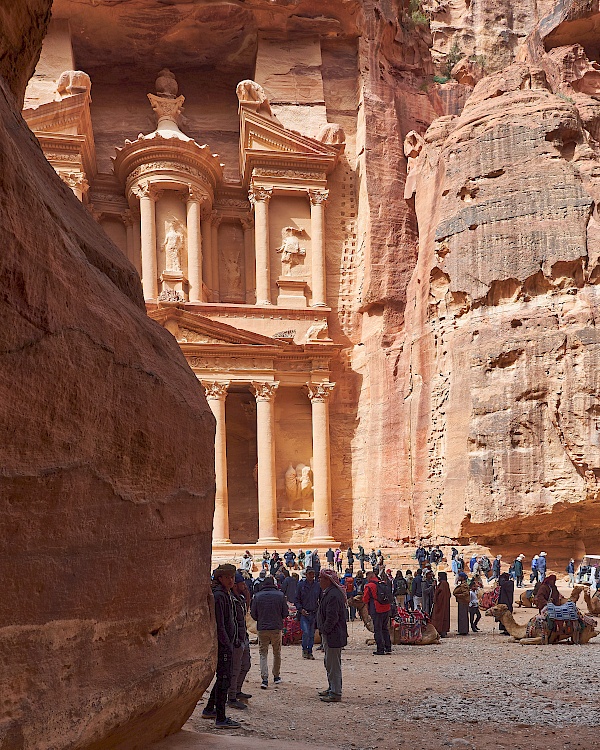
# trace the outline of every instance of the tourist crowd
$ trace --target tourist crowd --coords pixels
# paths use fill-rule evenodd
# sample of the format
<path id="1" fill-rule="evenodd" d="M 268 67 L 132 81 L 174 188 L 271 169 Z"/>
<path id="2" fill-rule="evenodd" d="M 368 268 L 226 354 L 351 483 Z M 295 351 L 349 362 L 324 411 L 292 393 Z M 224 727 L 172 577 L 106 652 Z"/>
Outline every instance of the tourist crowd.
<path id="1" fill-rule="evenodd" d="M 445 556 L 439 546 L 429 547 L 419 544 L 414 553 L 415 564 L 405 571 L 386 568 L 383 551 L 372 549 L 368 554 L 360 544 L 356 551 L 329 548 L 321 558 L 318 549 L 294 551 L 290 548 L 280 556 L 278 552 L 265 550 L 257 562 L 247 550 L 237 567 L 231 564 L 220 565 L 213 573 L 212 589 L 214 595 L 218 645 L 216 680 L 201 716 L 214 719 L 218 728 L 235 728 L 241 725 L 226 715 L 226 706 L 244 711 L 251 696 L 242 689 L 250 667 L 250 647 L 246 616 L 248 611 L 256 622 L 262 689 L 269 689 L 268 653 L 273 652 L 272 676 L 274 685 L 281 683 L 281 653 L 284 635 L 292 642 L 295 627 L 302 640 L 302 658 L 314 660 L 315 634 L 318 629 L 329 687 L 318 695 L 323 702 L 339 702 L 342 697 L 342 650 L 347 644 L 347 621 L 368 615 L 372 621 L 376 646 L 375 656 L 391 655 L 390 618 L 430 621 L 443 639 L 450 631 L 450 612 L 452 597 L 456 601 L 459 636 L 479 631 L 480 601 L 484 582 L 495 584 L 486 601 L 486 607 L 503 603 L 512 613 L 515 587 L 521 588 L 526 574 L 524 554 L 516 556 L 506 571 L 501 554 L 493 558 L 473 553 L 468 560 L 453 546 Z M 547 575 L 547 554 L 543 551 L 531 559 L 529 581 L 534 587 L 531 594 L 540 611 L 549 603 L 559 604 L 556 575 Z M 588 574 L 597 585 L 596 569 L 575 572 L 575 563 L 571 558 L 566 570 L 571 583 Z M 499 632 L 509 635 L 501 622 Z M 438 569 L 443 561 L 448 571 Z M 448 578 L 450 571 L 453 579 L 451 588 Z"/>

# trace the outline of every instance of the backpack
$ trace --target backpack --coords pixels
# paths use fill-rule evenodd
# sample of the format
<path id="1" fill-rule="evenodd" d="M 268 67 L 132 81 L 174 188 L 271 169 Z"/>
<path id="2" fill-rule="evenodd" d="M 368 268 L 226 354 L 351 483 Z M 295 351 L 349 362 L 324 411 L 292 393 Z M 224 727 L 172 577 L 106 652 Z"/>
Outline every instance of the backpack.
<path id="1" fill-rule="evenodd" d="M 376 601 L 382 605 L 391 604 L 392 599 L 389 582 L 388 583 L 379 580 L 376 584 Z"/>
<path id="2" fill-rule="evenodd" d="M 347 593 L 351 593 L 353 592 L 355 587 L 354 584 L 354 578 L 349 576 L 345 578 L 345 589 Z"/>
<path id="3" fill-rule="evenodd" d="M 408 587 L 406 579 L 401 578 L 397 579 L 396 590 L 396 594 L 400 596 L 407 595 Z"/>

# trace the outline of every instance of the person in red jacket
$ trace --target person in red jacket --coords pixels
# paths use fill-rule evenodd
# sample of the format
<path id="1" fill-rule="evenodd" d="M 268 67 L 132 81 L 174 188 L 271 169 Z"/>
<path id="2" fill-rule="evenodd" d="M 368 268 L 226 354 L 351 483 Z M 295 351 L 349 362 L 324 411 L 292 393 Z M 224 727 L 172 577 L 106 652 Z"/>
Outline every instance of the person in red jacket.
<path id="1" fill-rule="evenodd" d="M 377 576 L 374 572 L 367 573 L 367 583 L 364 589 L 363 600 L 368 606 L 370 615 L 372 619 L 374 627 L 374 635 L 377 646 L 377 650 L 372 653 L 375 655 L 391 654 L 392 652 L 389 628 L 392 595 L 390 586 L 388 603 L 381 603 L 377 597 L 377 584 L 380 583 Z"/>

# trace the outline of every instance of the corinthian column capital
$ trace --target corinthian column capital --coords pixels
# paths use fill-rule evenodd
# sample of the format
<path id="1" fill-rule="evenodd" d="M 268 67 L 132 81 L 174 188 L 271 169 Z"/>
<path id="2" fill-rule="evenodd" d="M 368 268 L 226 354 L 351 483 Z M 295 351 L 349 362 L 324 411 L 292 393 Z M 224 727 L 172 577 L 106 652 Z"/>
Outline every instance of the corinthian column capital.
<path id="1" fill-rule="evenodd" d="M 307 383 L 309 399 L 313 402 L 323 402 L 327 401 L 336 384 L 331 382 L 326 382 L 322 383 Z"/>
<path id="2" fill-rule="evenodd" d="M 276 391 L 279 385 L 279 381 L 272 381 L 268 382 L 252 382 L 251 386 L 252 392 L 257 401 L 270 401 L 274 400 Z"/>
<path id="3" fill-rule="evenodd" d="M 249 198 L 250 202 L 254 205 L 255 203 L 260 201 L 267 202 L 270 200 L 273 194 L 273 188 L 269 188 L 257 186 L 253 186 L 249 193 Z"/>
<path id="4" fill-rule="evenodd" d="M 329 190 L 323 189 L 309 189 L 308 191 L 311 204 L 316 205 L 325 204 L 329 196 Z"/>
<path id="5" fill-rule="evenodd" d="M 229 382 L 207 382 L 203 381 L 202 384 L 205 390 L 207 400 L 225 400 L 229 386 Z"/>

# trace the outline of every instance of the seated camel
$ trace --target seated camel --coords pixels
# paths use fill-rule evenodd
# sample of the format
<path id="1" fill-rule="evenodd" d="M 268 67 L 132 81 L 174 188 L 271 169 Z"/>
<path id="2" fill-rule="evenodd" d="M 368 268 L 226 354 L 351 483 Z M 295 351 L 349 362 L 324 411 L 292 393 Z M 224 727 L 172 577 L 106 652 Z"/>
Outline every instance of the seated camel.
<path id="1" fill-rule="evenodd" d="M 590 594 L 590 590 L 589 586 L 583 586 L 582 584 L 583 596 L 585 601 L 590 615 L 600 615 L 600 591 L 597 589 L 595 593 L 592 597 Z"/>
<path id="2" fill-rule="evenodd" d="M 421 640 L 410 644 L 406 641 L 401 640 L 401 634 L 399 629 L 392 627 L 391 621 L 389 626 L 391 643 L 394 645 L 430 645 L 440 643 L 440 635 L 431 622 L 428 622 L 426 626 L 422 631 Z M 371 632 L 374 632 L 374 628 L 373 623 L 368 611 L 368 606 L 363 601 L 361 595 L 348 599 L 349 604 L 356 609 L 366 629 Z M 374 639 L 367 639 L 367 645 L 375 645 Z"/>
<path id="3" fill-rule="evenodd" d="M 526 625 L 519 625 L 515 620 L 513 615 L 505 604 L 498 604 L 486 611 L 484 615 L 494 617 L 500 621 L 512 637 L 523 645 L 537 645 L 545 643 L 553 643 L 570 638 L 570 634 L 547 634 L 542 625 L 543 618 L 535 617 L 530 619 Z M 585 618 L 579 611 L 580 619 L 584 621 L 584 627 L 578 635 L 579 644 L 586 644 L 600 633 L 596 630 L 596 621 Z"/>
<path id="4" fill-rule="evenodd" d="M 258 636 L 257 623 L 251 616 L 250 612 L 247 610 L 246 617 L 246 626 L 250 639 L 250 643 L 255 644 L 258 642 Z M 314 640 L 315 644 L 320 644 L 321 640 L 318 628 L 315 632 L 315 638 Z M 294 637 L 293 643 L 296 644 L 301 642 L 301 633 Z"/>
<path id="5" fill-rule="evenodd" d="M 517 602 L 518 606 L 529 608 L 537 608 L 533 594 L 533 589 L 522 591 Z M 565 604 L 566 602 L 571 601 L 576 603 L 579 600 L 583 587 L 579 585 L 576 585 L 567 599 L 560 594 L 559 601 L 559 605 Z"/>

